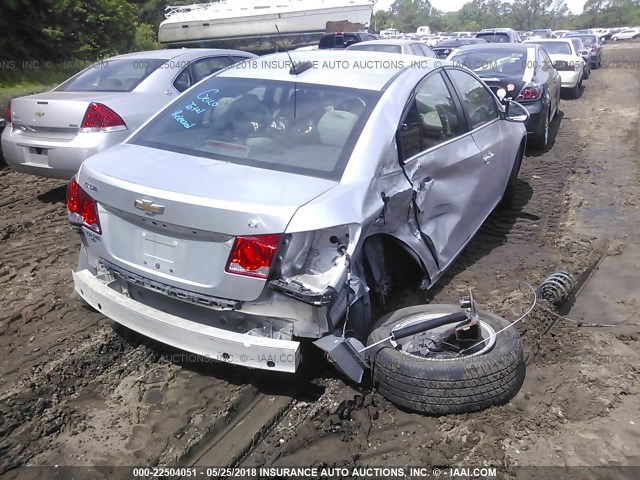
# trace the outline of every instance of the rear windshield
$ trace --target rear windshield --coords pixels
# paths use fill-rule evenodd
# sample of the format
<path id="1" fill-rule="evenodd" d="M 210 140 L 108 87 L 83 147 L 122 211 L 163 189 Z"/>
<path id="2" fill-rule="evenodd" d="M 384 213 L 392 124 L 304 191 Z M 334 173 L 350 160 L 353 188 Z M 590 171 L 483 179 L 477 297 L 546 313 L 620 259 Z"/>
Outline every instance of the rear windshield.
<path id="1" fill-rule="evenodd" d="M 486 51 L 467 51 L 463 50 L 452 58 L 451 60 L 466 67 L 475 72 L 480 76 L 494 75 L 511 76 L 523 76 L 526 65 L 526 53 L 522 51 L 516 52 L 500 48 L 498 51 L 494 49 Z"/>
<path id="2" fill-rule="evenodd" d="M 536 36 L 547 37 L 549 36 L 549 31 L 547 30 L 534 30 L 533 29 L 532 34 Z"/>
<path id="3" fill-rule="evenodd" d="M 324 36 L 320 39 L 319 45 L 319 49 L 341 48 L 345 48 L 351 45 L 359 42 L 358 36 L 354 34 L 350 34 L 328 34 Z"/>
<path id="4" fill-rule="evenodd" d="M 597 40 L 596 36 L 592 35 L 584 34 L 586 35 L 574 35 L 579 38 L 580 38 L 585 45 L 590 45 L 597 42 Z"/>
<path id="5" fill-rule="evenodd" d="M 212 158 L 233 163 L 335 180 L 339 180 L 361 131 L 379 97 L 379 92 L 350 88 L 264 80 L 212 77 L 182 96 L 161 112 L 144 128 L 131 139 L 129 143 L 200 157 Z"/>
<path id="6" fill-rule="evenodd" d="M 380 44 L 366 44 L 364 45 L 360 44 L 356 44 L 349 47 L 349 50 L 377 51 L 381 52 L 396 53 L 401 53 L 402 49 L 400 45 Z"/>
<path id="7" fill-rule="evenodd" d="M 541 43 L 542 47 L 550 54 L 571 54 L 572 52 L 570 46 L 567 42 L 545 42 Z"/>
<path id="8" fill-rule="evenodd" d="M 510 36 L 506 33 L 496 32 L 494 33 L 489 32 L 485 33 L 478 33 L 475 38 L 481 38 L 490 43 L 510 43 Z"/>
<path id="9" fill-rule="evenodd" d="M 80 92 L 85 91 L 127 92 L 131 91 L 159 67 L 168 61 L 167 59 L 120 59 L 118 60 L 106 60 L 95 64 L 58 86 L 55 90 L 60 91 Z"/>

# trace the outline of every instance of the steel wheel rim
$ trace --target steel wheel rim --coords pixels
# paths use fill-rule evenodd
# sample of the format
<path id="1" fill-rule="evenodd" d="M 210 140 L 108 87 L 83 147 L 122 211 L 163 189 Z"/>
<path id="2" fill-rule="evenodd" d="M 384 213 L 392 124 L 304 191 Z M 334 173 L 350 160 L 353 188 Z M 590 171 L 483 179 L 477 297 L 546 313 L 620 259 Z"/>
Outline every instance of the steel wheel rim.
<path id="1" fill-rule="evenodd" d="M 418 358 L 429 361 L 444 362 L 476 357 L 484 354 L 492 350 L 496 343 L 496 332 L 494 328 L 486 322 L 480 318 L 479 323 L 481 329 L 484 346 L 479 350 L 466 354 L 459 355 L 454 352 L 433 352 L 434 356 L 428 356 L 420 355 L 404 350 L 405 346 L 409 347 L 413 346 L 413 342 L 418 338 L 427 338 L 425 332 L 403 339 L 399 342 L 393 339 L 390 340 L 390 344 L 398 351 L 402 354 L 412 358 Z M 446 313 L 420 313 L 409 317 L 394 326 L 391 331 L 392 332 L 404 326 L 411 324 L 430 318 L 436 318 Z M 436 332 L 446 330 L 454 325 L 447 325 L 429 331 Z M 439 355 L 447 354 L 447 356 L 439 356 Z"/>

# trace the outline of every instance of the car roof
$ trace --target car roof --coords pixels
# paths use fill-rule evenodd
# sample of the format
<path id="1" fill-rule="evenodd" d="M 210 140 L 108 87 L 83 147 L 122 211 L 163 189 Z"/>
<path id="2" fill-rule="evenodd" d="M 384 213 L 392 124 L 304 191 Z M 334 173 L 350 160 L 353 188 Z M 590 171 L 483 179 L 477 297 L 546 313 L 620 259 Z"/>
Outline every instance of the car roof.
<path id="1" fill-rule="evenodd" d="M 217 75 L 221 77 L 242 78 L 252 77 L 278 81 L 296 82 L 334 86 L 341 86 L 378 91 L 382 91 L 388 83 L 403 71 L 415 66 L 425 73 L 442 65 L 451 63 L 436 58 L 424 57 L 394 53 L 348 50 L 319 50 L 315 51 L 293 51 L 262 56 L 249 62 L 241 62 L 222 71 Z M 310 61 L 312 66 L 297 75 L 291 72 L 291 59 L 297 65 Z"/>
<path id="2" fill-rule="evenodd" d="M 485 45 L 489 43 L 485 40 L 480 38 L 456 38 L 454 39 L 448 39 L 438 43 L 435 47 L 443 47 L 463 45 L 480 44 Z"/>
<path id="3" fill-rule="evenodd" d="M 567 38 L 563 38 L 550 38 L 528 39 L 523 41 L 522 43 L 532 44 L 539 43 L 553 43 L 560 42 L 569 43 L 572 41 Z"/>
<path id="4" fill-rule="evenodd" d="M 500 50 L 519 51 L 523 52 L 532 47 L 532 45 L 538 42 L 531 42 L 529 43 L 487 43 L 477 44 L 461 45 L 460 49 L 465 52 L 477 50 Z"/>
<path id="5" fill-rule="evenodd" d="M 359 42 L 349 46 L 347 49 L 353 46 L 364 45 L 377 45 L 375 44 L 384 45 L 408 45 L 418 43 L 422 43 L 417 40 L 407 39 L 378 39 L 376 40 L 371 40 Z"/>
<path id="6" fill-rule="evenodd" d="M 250 53 L 237 50 L 225 49 L 203 48 L 177 48 L 175 49 L 165 49 L 137 52 L 120 55 L 109 58 L 110 60 L 115 59 L 165 59 L 169 60 L 181 57 L 186 60 L 208 55 L 240 55 L 253 57 L 254 55 Z"/>

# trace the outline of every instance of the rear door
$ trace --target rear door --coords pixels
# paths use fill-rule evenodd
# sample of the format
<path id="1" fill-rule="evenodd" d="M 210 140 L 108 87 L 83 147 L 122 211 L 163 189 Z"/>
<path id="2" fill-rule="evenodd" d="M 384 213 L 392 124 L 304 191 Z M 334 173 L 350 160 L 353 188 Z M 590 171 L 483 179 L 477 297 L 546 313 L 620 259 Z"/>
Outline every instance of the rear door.
<path id="1" fill-rule="evenodd" d="M 489 215 L 501 197 L 510 171 L 510 165 L 512 161 L 511 154 L 507 149 L 510 143 L 504 141 L 507 134 L 506 128 L 501 120 L 500 111 L 497 99 L 489 89 L 479 80 L 466 71 L 451 68 L 446 71 L 454 86 L 464 109 L 466 119 L 473 138 L 482 153 L 482 160 L 479 175 L 481 181 L 476 194 L 476 201 L 475 205 L 476 213 L 482 221 Z"/>
<path id="2" fill-rule="evenodd" d="M 481 152 L 472 136 L 467 130 L 461 108 L 442 75 L 441 70 L 428 74 L 417 86 L 414 97 L 405 110 L 398 132 L 399 154 L 407 175 L 411 180 L 415 192 L 416 207 L 409 219 L 415 232 L 420 235 L 430 251 L 440 272 L 447 267 L 473 234 L 478 224 L 478 219 L 474 212 L 482 165 Z"/>

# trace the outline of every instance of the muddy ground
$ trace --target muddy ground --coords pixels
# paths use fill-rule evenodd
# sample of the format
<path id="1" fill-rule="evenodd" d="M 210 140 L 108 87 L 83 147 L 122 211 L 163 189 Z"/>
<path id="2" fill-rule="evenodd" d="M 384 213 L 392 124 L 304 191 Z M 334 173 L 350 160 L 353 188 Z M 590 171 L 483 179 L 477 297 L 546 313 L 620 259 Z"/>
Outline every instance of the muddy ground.
<path id="1" fill-rule="evenodd" d="M 257 465 L 380 466 L 436 465 L 495 466 L 508 478 L 534 478 L 523 466 L 640 465 L 640 343 L 640 326 L 636 312 L 638 257 L 633 255 L 640 228 L 640 43 L 606 45 L 605 68 L 593 72 L 580 99 L 562 101 L 560 115 L 553 124 L 553 144 L 547 153 L 528 152 L 524 163 L 514 209 L 494 213 L 445 278 L 431 292 L 408 291 L 394 307 L 427 302 L 451 303 L 471 288 L 482 307 L 515 319 L 531 303 L 531 293 L 522 281 L 536 286 L 547 275 L 563 267 L 580 277 L 595 269 L 603 289 L 584 287 L 585 302 L 579 296 L 567 319 L 559 318 L 542 303 L 520 324 L 526 350 L 527 376 L 521 392 L 507 405 L 472 414 L 429 418 L 398 409 L 373 390 L 355 390 L 320 362 L 297 377 L 270 375 L 202 361 L 113 327 L 107 319 L 71 300 L 71 271 L 75 263 L 79 240 L 66 224 L 64 183 L 14 173 L 6 168 L 0 171 L 0 394 L 0 477 L 5 478 L 50 478 L 61 472 L 49 466 Z M 131 478 L 131 469 L 93 468 L 91 478 Z M 618 308 L 611 323 L 624 323 L 618 327 L 595 327 L 606 315 L 607 304 Z M 638 478 L 624 471 L 612 472 L 608 478 Z M 622 260 L 605 269 L 605 262 L 616 257 Z"/>

